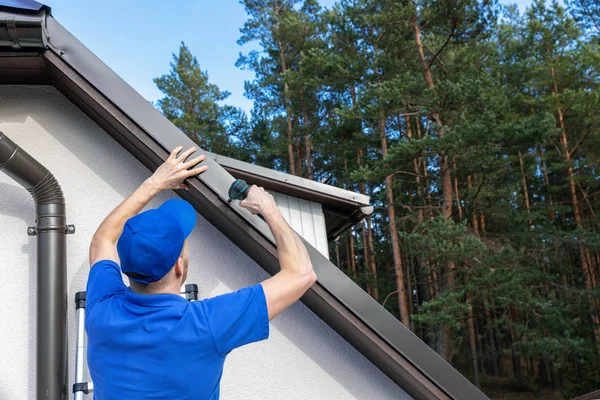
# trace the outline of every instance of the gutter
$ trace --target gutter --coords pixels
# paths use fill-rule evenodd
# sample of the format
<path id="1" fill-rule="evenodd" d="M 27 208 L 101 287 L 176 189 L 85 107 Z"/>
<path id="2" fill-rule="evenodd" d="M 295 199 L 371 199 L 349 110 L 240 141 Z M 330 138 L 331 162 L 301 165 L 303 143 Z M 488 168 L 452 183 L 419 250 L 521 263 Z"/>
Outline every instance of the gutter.
<path id="1" fill-rule="evenodd" d="M 17 16 L 0 11 L 0 49 L 8 47 L 14 50 L 27 49 L 46 49 L 48 45 L 47 39 L 48 35 L 45 26 L 46 13 L 43 10 L 38 16 Z"/>
<path id="2" fill-rule="evenodd" d="M 63 193 L 57 180 L 45 167 L 23 150 L 0 131 L 0 169 L 27 190 L 32 196 L 36 205 L 36 226 L 27 228 L 28 236 L 37 236 L 37 324 L 36 385 L 37 399 L 66 399 L 67 373 L 67 322 L 66 313 L 67 309 L 66 262 L 66 234 L 74 232 L 74 227 L 66 224 L 66 208 Z"/>

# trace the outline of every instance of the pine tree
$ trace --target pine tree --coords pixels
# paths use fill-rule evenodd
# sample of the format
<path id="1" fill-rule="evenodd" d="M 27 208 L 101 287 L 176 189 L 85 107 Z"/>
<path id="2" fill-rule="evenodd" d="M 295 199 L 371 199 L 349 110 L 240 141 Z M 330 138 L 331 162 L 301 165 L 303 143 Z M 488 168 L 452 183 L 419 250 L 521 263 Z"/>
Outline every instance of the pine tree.
<path id="1" fill-rule="evenodd" d="M 202 71 L 196 58 L 191 53 L 188 47 L 182 41 L 178 56 L 174 54 L 170 73 L 154 79 L 157 86 L 165 96 L 157 102 L 158 109 L 189 137 L 203 149 L 230 156 L 232 145 L 225 126 L 229 109 L 225 109 L 219 104 L 229 96 L 228 92 L 220 90 L 216 85 L 209 83 L 207 72 Z"/>

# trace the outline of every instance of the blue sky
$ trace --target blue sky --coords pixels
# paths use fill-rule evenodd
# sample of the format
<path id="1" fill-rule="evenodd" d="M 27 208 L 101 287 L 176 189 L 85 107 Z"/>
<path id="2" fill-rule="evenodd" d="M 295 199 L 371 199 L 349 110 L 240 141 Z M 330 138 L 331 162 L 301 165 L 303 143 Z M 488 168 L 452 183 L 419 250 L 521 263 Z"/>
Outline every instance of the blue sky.
<path id="1" fill-rule="evenodd" d="M 247 18 L 244 8 L 237 0 L 174 0 L 168 1 L 148 0 L 144 1 L 112 0 L 95 1 L 73 0 L 37 0 L 52 7 L 54 17 L 102 60 L 149 101 L 155 101 L 163 96 L 153 82 L 153 78 L 168 73 L 173 53 L 178 51 L 180 42 L 184 41 L 198 60 L 202 69 L 208 72 L 209 80 L 232 95 L 224 102 L 249 111 L 253 104 L 244 97 L 244 81 L 253 79 L 253 72 L 241 70 L 234 65 L 240 52 L 247 52 L 248 48 L 241 47 L 236 43 L 240 35 L 239 30 Z M 523 11 L 532 0 L 500 1 L 505 4 L 516 2 Z M 332 6 L 336 0 L 320 0 L 321 4 L 326 7 Z"/>

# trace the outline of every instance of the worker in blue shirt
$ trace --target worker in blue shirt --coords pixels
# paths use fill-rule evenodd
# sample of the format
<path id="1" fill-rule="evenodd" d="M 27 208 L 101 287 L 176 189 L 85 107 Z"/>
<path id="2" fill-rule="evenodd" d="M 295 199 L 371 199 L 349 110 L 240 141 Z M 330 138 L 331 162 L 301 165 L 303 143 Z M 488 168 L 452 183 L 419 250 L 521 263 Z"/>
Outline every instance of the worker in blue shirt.
<path id="1" fill-rule="evenodd" d="M 199 165 L 204 159 L 204 155 L 185 161 L 197 150 L 193 147 L 183 153 L 179 145 L 149 179 L 112 211 L 101 224 L 93 237 L 89 250 L 91 268 L 87 285 L 87 314 L 85 324 L 88 337 L 88 364 L 93 382 L 95 400 L 130 399 L 219 399 L 221 377 L 226 356 L 235 348 L 269 338 L 269 321 L 300 298 L 316 280 L 309 256 L 302 242 L 286 222 L 271 196 L 261 188 L 253 186 L 241 206 L 264 217 L 276 241 L 281 271 L 257 285 L 231 293 L 191 303 L 180 296 L 180 288 L 186 279 L 189 261 L 188 238 L 196 222 L 196 213 L 190 204 L 180 199 L 169 200 L 156 209 L 140 212 L 156 194 L 163 190 L 188 189 L 184 179 L 203 173 L 208 167 Z M 129 288 L 123 283 L 121 272 L 129 278 Z"/>

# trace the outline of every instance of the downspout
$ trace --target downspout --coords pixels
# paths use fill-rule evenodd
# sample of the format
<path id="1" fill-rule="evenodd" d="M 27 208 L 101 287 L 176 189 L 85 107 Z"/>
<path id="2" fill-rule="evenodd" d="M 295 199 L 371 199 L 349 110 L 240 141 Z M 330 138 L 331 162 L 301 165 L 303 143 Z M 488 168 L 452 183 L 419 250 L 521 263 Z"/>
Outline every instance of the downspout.
<path id="1" fill-rule="evenodd" d="M 66 279 L 66 233 L 74 233 L 74 227 L 66 224 L 65 200 L 61 189 L 55 177 L 43 166 L 0 131 L 0 169 L 27 190 L 33 196 L 36 206 L 36 226 L 28 228 L 28 235 L 37 237 L 37 334 L 36 391 L 38 400 L 44 399 L 59 400 L 66 398 L 67 376 L 67 329 L 66 320 L 67 302 Z"/>

